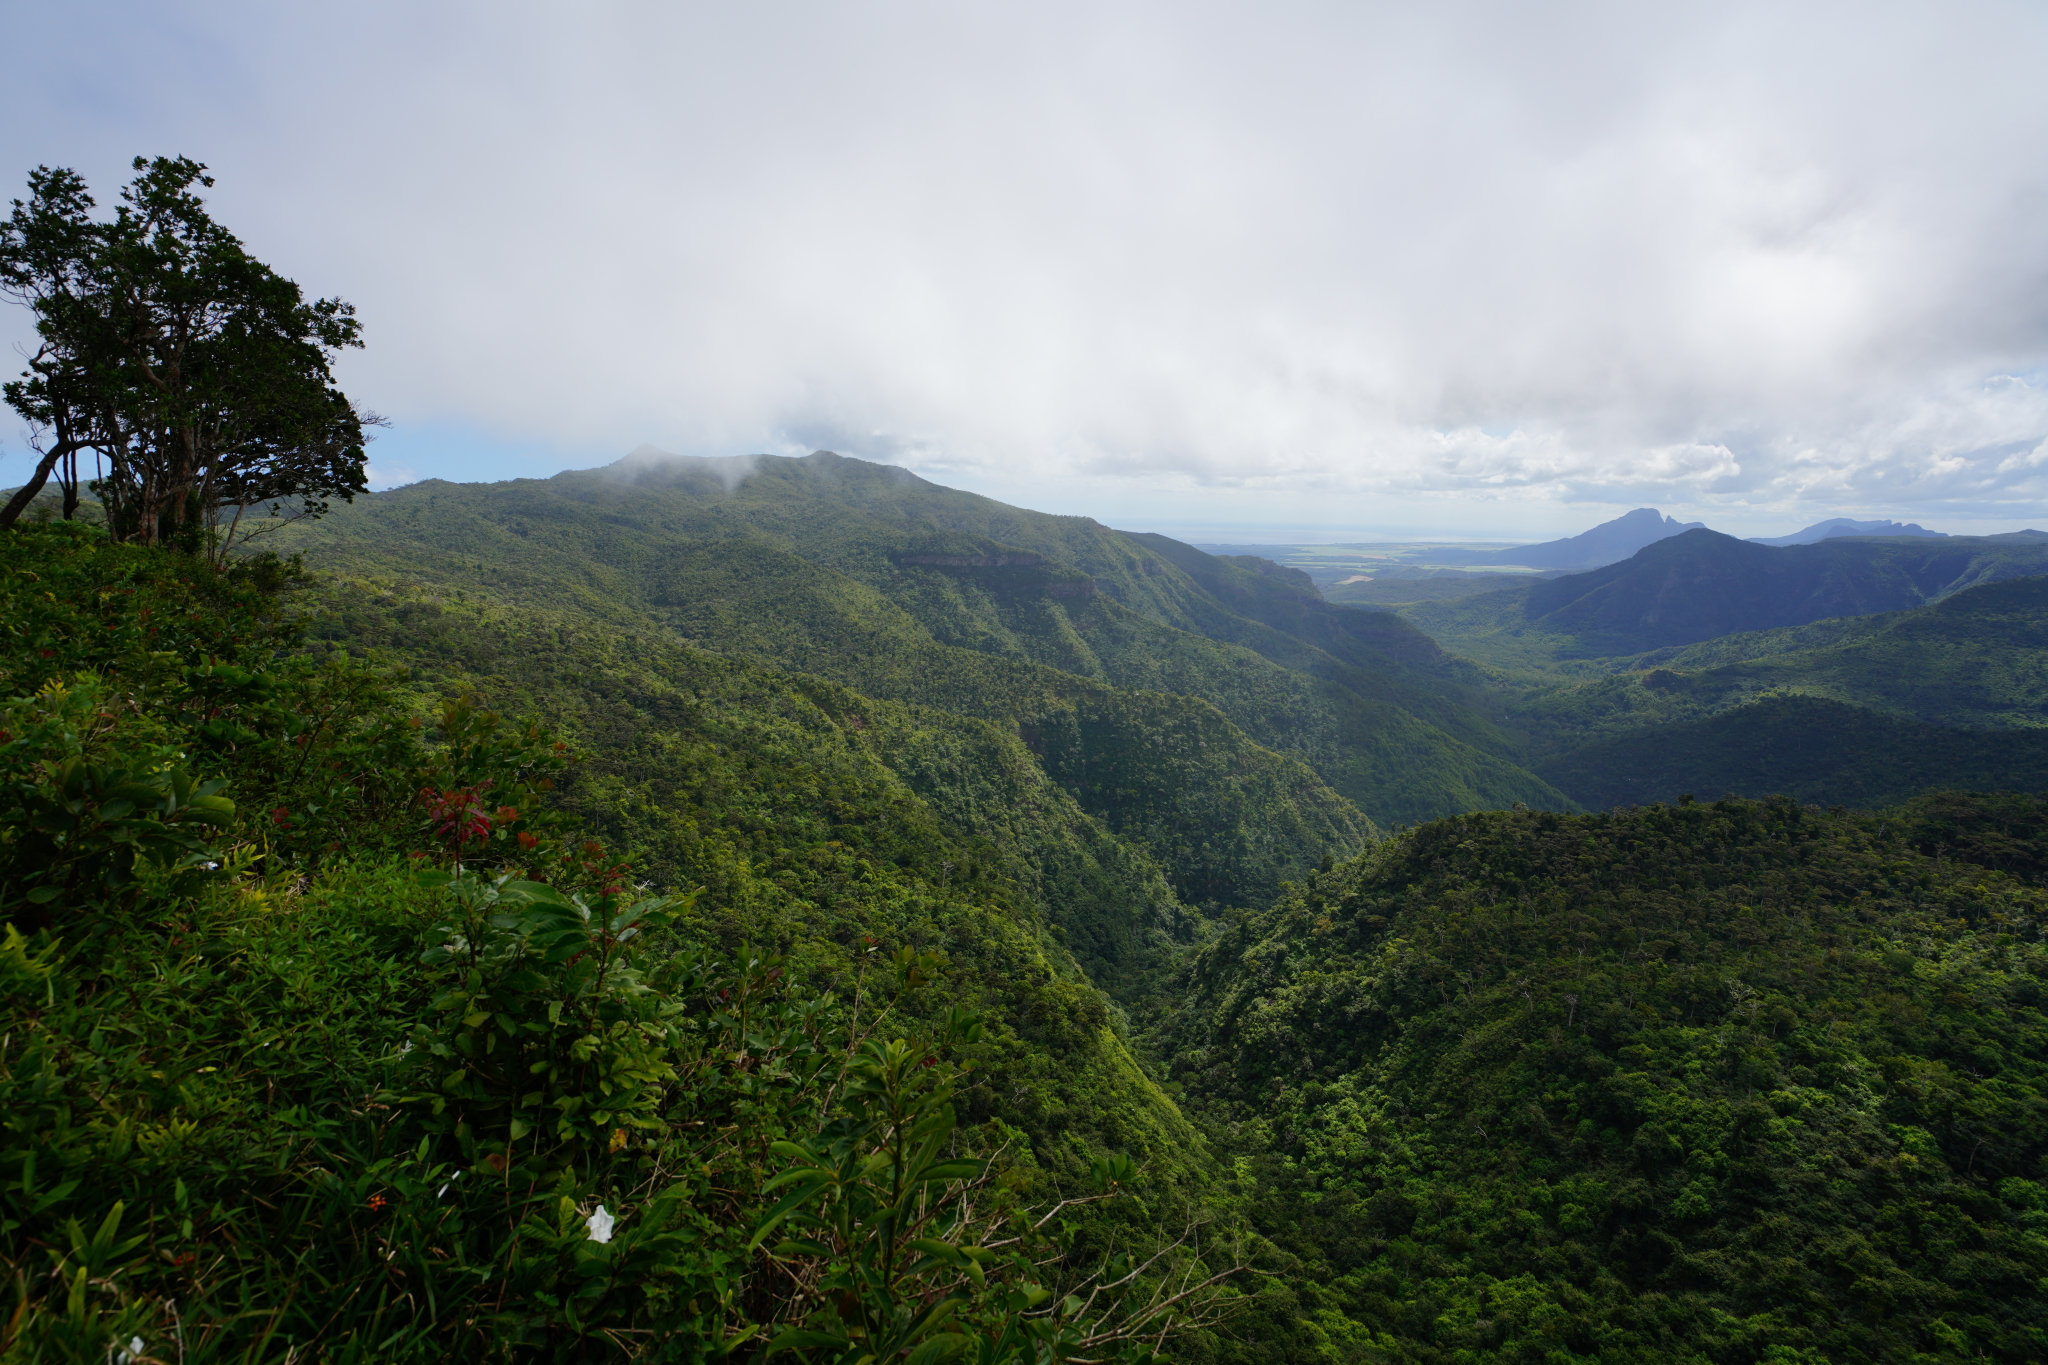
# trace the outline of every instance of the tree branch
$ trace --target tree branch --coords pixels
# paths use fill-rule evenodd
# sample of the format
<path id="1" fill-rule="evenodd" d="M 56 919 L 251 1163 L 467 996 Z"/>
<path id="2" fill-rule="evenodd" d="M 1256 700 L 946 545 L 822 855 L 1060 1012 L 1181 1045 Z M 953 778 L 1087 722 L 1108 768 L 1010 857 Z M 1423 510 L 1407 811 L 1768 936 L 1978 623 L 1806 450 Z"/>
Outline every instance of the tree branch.
<path id="1" fill-rule="evenodd" d="M 51 472 L 62 457 L 77 451 L 81 442 L 58 442 L 43 456 L 30 480 L 23 485 L 0 511 L 0 531 L 11 527 L 21 514 L 40 493 L 46 485 Z"/>

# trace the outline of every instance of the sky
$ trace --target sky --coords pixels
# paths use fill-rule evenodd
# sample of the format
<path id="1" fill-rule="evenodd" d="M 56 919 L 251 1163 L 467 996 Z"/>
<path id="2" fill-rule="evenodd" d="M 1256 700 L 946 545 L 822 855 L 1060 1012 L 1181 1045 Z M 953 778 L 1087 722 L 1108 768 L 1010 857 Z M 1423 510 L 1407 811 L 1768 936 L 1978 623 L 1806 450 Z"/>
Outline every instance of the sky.
<path id="1" fill-rule="evenodd" d="M 370 452 L 376 483 L 537 477 L 607 463 L 643 444 L 701 456 L 830 448 L 1023 505 L 1211 540 L 1550 537 L 1647 505 L 1745 536 L 1783 533 L 1828 517 L 1893 518 L 1965 533 L 2048 523 L 2048 7 L 2037 3 L 1314 3 L 1189 0 L 782 0 L 628 3 L 9 0 L 10 68 L 0 165 L 15 194 L 35 164 L 74 166 L 111 203 L 133 154 L 187 154 L 213 167 L 212 209 L 259 256 L 309 290 L 357 304 L 369 344 L 339 366 L 349 395 L 392 420 Z M 12 416 L 0 423 L 0 485 L 27 462 Z M 19 347 L 26 318 L 5 308 L 0 341 Z"/>

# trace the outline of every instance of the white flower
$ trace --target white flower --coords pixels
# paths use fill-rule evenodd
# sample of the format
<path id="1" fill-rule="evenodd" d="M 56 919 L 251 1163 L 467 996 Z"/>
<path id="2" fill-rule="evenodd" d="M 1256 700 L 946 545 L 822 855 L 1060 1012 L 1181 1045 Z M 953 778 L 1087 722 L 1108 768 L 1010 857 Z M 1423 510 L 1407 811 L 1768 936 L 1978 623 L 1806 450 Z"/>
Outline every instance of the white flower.
<path id="1" fill-rule="evenodd" d="M 589 1231 L 589 1239 L 601 1243 L 608 1243 L 612 1238 L 615 1222 L 614 1217 L 600 1204 L 595 1212 L 586 1220 Z"/>
<path id="2" fill-rule="evenodd" d="M 130 1365 L 144 1356 L 145 1350 L 145 1344 L 142 1338 L 136 1336 L 131 1338 L 126 1348 L 117 1348 L 119 1365 Z"/>

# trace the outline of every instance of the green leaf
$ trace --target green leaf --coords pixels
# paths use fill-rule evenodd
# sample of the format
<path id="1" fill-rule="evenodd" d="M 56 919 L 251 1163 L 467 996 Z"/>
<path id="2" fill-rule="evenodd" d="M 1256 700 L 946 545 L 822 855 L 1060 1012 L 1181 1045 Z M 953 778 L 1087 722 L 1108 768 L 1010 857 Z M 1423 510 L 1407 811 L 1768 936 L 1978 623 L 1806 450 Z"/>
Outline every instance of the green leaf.
<path id="1" fill-rule="evenodd" d="M 772 1340 L 764 1354 L 769 1357 L 788 1349 L 829 1348 L 843 1352 L 851 1349 L 854 1343 L 848 1338 L 811 1330 L 793 1328 L 785 1331 Z"/>
<path id="2" fill-rule="evenodd" d="M 970 1337 L 957 1333 L 941 1333 L 918 1345 L 908 1356 L 905 1365 L 944 1365 L 961 1354 L 970 1343 Z"/>
<path id="3" fill-rule="evenodd" d="M 799 1186 L 777 1203 L 757 1224 L 757 1229 L 744 1248 L 750 1256 L 785 1218 L 829 1185 L 831 1178 L 829 1173 L 815 1173 L 817 1177 Z"/>
<path id="4" fill-rule="evenodd" d="M 830 1257 L 830 1249 L 815 1240 L 787 1240 L 777 1244 L 772 1250 L 772 1254 L 778 1257 L 803 1256 Z"/>
<path id="5" fill-rule="evenodd" d="M 959 1159 L 933 1163 L 917 1173 L 916 1178 L 922 1181 L 963 1180 L 976 1178 L 985 1171 L 985 1163 L 977 1160 Z"/>

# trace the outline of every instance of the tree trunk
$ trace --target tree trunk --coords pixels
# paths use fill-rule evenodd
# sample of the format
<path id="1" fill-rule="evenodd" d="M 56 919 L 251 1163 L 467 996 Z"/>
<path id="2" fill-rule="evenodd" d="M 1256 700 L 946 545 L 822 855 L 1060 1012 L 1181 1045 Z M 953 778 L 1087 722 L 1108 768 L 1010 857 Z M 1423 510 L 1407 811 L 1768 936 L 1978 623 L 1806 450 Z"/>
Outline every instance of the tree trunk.
<path id="1" fill-rule="evenodd" d="M 10 528 L 46 485 L 51 472 L 62 458 L 75 452 L 79 444 L 71 442 L 61 442 L 52 446 L 51 450 L 43 456 L 30 480 L 23 485 L 0 511 L 0 530 Z"/>

